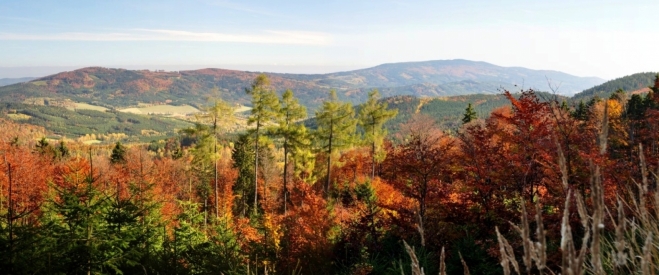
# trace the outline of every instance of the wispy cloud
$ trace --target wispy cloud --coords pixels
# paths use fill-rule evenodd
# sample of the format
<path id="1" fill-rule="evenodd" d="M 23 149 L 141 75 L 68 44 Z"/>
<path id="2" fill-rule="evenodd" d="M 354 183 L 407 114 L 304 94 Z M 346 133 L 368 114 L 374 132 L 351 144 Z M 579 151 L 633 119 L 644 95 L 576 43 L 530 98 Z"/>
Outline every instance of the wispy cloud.
<path id="1" fill-rule="evenodd" d="M 297 31 L 275 31 L 269 30 L 258 33 L 244 34 L 238 34 L 211 32 L 194 32 L 177 30 L 155 29 L 133 29 L 124 31 L 116 32 L 95 33 L 89 32 L 68 32 L 44 34 L 4 33 L 0 32 L 0 40 L 44 41 L 182 41 L 205 42 L 224 42 L 243 43 L 266 44 L 289 44 L 312 45 L 325 45 L 330 43 L 331 37 L 325 33 Z"/>
<path id="2" fill-rule="evenodd" d="M 206 4 L 212 6 L 234 10 L 242 12 L 250 13 L 259 15 L 272 16 L 276 17 L 277 15 L 269 11 L 262 10 L 256 9 L 251 6 L 242 5 L 232 1 L 222 0 L 202 0 L 201 2 Z"/>

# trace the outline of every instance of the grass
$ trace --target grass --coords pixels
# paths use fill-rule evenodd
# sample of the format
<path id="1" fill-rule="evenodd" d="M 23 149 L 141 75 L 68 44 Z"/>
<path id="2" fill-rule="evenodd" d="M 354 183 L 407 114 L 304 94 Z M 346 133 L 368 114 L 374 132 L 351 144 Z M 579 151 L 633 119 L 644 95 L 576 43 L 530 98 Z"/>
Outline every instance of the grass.
<path id="1" fill-rule="evenodd" d="M 128 113 L 141 114 L 154 114 L 175 115 L 180 116 L 195 113 L 199 113 L 197 112 L 201 111 L 194 107 L 187 105 L 173 106 L 175 105 L 157 105 L 153 106 L 142 107 L 132 108 L 128 108 L 119 110 L 119 111 Z"/>
<path id="2" fill-rule="evenodd" d="M 15 113 L 17 114 L 7 114 L 7 115 L 10 119 L 18 121 L 24 120 L 28 120 L 32 117 L 31 116 L 19 113 Z"/>
<path id="3" fill-rule="evenodd" d="M 108 110 L 108 108 L 103 107 L 89 104 L 85 103 L 75 103 L 76 107 L 73 109 L 77 109 L 92 110 L 99 111 L 103 112 Z"/>

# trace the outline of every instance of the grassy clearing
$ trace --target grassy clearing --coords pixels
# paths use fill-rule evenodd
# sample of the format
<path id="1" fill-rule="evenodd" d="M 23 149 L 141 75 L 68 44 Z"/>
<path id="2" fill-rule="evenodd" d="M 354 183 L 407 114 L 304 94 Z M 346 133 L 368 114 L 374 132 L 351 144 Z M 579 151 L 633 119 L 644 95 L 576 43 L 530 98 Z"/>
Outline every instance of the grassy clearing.
<path id="1" fill-rule="evenodd" d="M 23 114 L 18 113 L 16 114 L 7 114 L 7 115 L 10 119 L 18 121 L 24 120 L 28 120 L 32 117 L 31 116 Z"/>
<path id="2" fill-rule="evenodd" d="M 158 105 L 154 106 L 142 107 L 132 108 L 128 108 L 119 110 L 119 111 L 128 113 L 141 114 L 150 114 L 173 115 L 185 115 L 200 112 L 197 108 L 187 105 L 176 106 L 172 105 Z"/>
<path id="3" fill-rule="evenodd" d="M 99 111 L 103 112 L 109 109 L 99 106 L 87 104 L 85 103 L 76 103 L 76 105 L 75 109 L 82 109 Z"/>

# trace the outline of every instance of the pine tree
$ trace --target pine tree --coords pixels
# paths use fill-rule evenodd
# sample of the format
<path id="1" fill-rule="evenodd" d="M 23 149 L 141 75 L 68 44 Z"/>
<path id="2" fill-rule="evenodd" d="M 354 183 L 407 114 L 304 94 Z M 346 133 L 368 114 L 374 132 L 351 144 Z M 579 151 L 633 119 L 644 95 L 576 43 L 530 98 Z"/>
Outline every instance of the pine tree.
<path id="1" fill-rule="evenodd" d="M 117 142 L 114 147 L 112 151 L 111 158 L 111 163 L 116 164 L 122 164 L 126 162 L 125 155 L 126 157 L 126 150 L 125 146 L 122 145 L 121 142 Z"/>
<path id="2" fill-rule="evenodd" d="M 316 111 L 316 119 L 318 127 L 315 133 L 320 144 L 320 150 L 327 155 L 327 174 L 325 191 L 329 192 L 331 177 L 331 166 L 332 154 L 339 150 L 347 148 L 352 145 L 356 127 L 356 121 L 353 108 L 350 103 L 344 103 L 339 101 L 335 90 L 331 90 L 329 100 L 325 101 L 319 111 Z"/>
<path id="3" fill-rule="evenodd" d="M 382 143 L 387 133 L 386 129 L 383 128 L 384 123 L 396 116 L 398 112 L 397 109 L 392 110 L 388 110 L 388 105 L 386 102 L 378 103 L 379 93 L 377 89 L 373 89 L 369 94 L 368 101 L 361 105 L 360 104 L 359 119 L 359 123 L 364 131 L 364 141 L 371 145 L 371 155 L 372 159 L 371 168 L 371 178 L 374 178 L 376 162 L 382 161 L 382 157 L 378 158 Z"/>
<path id="4" fill-rule="evenodd" d="M 259 151 L 259 144 L 261 137 L 261 129 L 276 121 L 277 117 L 279 114 L 279 101 L 275 92 L 270 86 L 270 81 L 265 74 L 260 74 L 253 82 L 250 88 L 246 88 L 245 90 L 247 94 L 252 96 L 252 106 L 251 115 L 248 119 L 248 125 L 255 125 L 255 129 L 251 130 L 255 137 L 254 144 L 255 149 L 254 168 L 254 186 L 255 190 L 254 207 L 254 211 L 258 211 L 258 163 L 259 159 L 258 155 Z"/>
<path id="5" fill-rule="evenodd" d="M 464 115 L 462 119 L 463 124 L 466 124 L 476 119 L 477 119 L 477 115 L 473 108 L 472 104 L 470 102 L 465 110 L 465 111 Z"/>
<path id="6" fill-rule="evenodd" d="M 306 133 L 306 128 L 303 124 L 298 122 L 307 117 L 306 109 L 302 104 L 301 106 L 291 90 L 286 90 L 282 95 L 280 102 L 280 115 L 278 121 L 278 127 L 275 131 L 275 134 L 283 139 L 284 158 L 283 177 L 283 203 L 284 211 L 286 211 L 287 200 L 289 200 L 289 194 L 287 185 L 288 179 L 288 166 L 289 155 L 291 154 L 300 148 L 309 145 L 309 140 Z"/>
<path id="7" fill-rule="evenodd" d="M 581 100 L 579 104 L 576 108 L 571 114 L 572 117 L 578 120 L 584 121 L 588 120 L 590 111 L 589 112 L 589 107 L 582 101 Z"/>

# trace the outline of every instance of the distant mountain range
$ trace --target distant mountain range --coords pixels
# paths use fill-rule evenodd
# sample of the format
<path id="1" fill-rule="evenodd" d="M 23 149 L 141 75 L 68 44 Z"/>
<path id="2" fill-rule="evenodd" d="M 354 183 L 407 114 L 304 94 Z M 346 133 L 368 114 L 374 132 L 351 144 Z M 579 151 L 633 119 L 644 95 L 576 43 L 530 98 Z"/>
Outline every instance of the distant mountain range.
<path id="1" fill-rule="evenodd" d="M 18 83 L 27 82 L 31 80 L 36 79 L 35 77 L 24 77 L 20 78 L 1 78 L 0 81 L 0 86 L 5 86 Z"/>
<path id="2" fill-rule="evenodd" d="M 554 86 L 558 86 L 560 94 L 572 94 L 602 83 L 603 79 L 592 77 L 579 77 L 556 71 L 534 70 L 517 67 L 502 67 L 487 63 L 464 60 L 440 60 L 434 61 L 384 64 L 371 68 L 327 74 L 292 74 L 268 73 L 274 88 L 281 92 L 286 89 L 293 90 L 302 103 L 312 110 L 321 104 L 330 89 L 336 89 L 341 99 L 357 103 L 363 102 L 371 88 L 378 88 L 384 97 L 401 95 L 424 96 L 444 96 L 474 94 L 496 94 L 501 89 L 518 90 L 530 88 L 548 92 L 548 80 Z M 72 71 L 64 72 L 23 83 L 0 87 L 0 101 L 19 102 L 36 97 L 63 98 L 108 107 L 119 107 L 134 106 L 140 103 L 162 103 L 199 105 L 205 103 L 205 98 L 213 88 L 219 89 L 221 97 L 231 102 L 249 104 L 249 99 L 244 90 L 259 73 L 255 72 L 217 69 L 205 69 L 174 72 L 118 69 L 90 67 Z"/>

